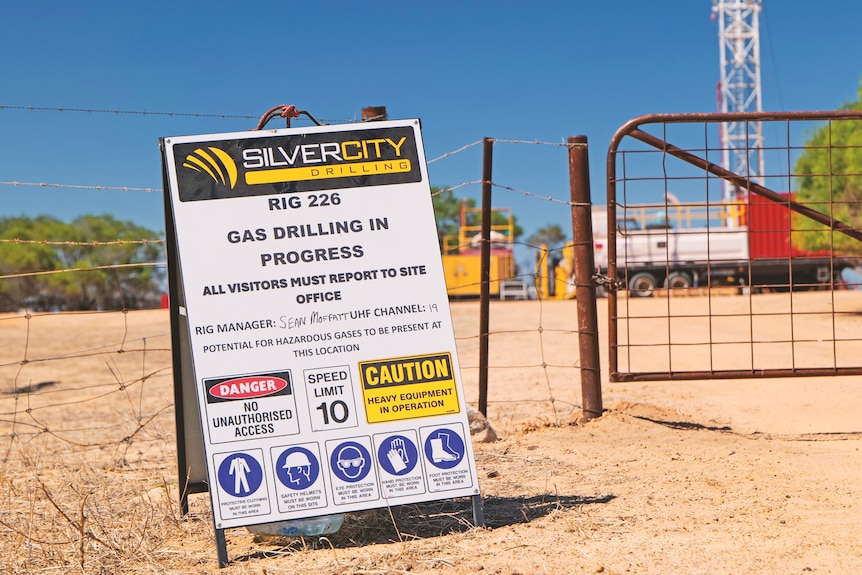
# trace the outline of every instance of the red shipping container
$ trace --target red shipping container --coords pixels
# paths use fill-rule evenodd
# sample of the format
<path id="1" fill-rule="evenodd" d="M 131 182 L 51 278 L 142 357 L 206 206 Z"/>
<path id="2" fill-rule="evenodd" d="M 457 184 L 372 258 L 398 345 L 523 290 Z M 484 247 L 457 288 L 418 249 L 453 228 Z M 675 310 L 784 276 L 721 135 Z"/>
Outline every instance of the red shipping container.
<path id="1" fill-rule="evenodd" d="M 786 195 L 787 203 L 778 203 L 752 193 L 749 197 L 748 215 L 749 237 L 749 256 L 751 260 L 764 259 L 787 259 L 793 257 L 830 257 L 829 251 L 812 252 L 793 247 L 790 242 L 791 218 L 791 211 L 789 207 L 789 201 L 792 196 Z"/>

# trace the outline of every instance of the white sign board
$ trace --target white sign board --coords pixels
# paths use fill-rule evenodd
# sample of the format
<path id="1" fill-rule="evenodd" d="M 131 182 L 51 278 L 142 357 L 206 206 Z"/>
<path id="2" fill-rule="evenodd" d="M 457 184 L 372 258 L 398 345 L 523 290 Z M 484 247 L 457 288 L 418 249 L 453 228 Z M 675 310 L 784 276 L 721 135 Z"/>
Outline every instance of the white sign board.
<path id="1" fill-rule="evenodd" d="M 478 486 L 418 119 L 360 124 L 164 138 L 164 147 L 191 354 L 216 528 L 226 528 L 478 494 Z"/>

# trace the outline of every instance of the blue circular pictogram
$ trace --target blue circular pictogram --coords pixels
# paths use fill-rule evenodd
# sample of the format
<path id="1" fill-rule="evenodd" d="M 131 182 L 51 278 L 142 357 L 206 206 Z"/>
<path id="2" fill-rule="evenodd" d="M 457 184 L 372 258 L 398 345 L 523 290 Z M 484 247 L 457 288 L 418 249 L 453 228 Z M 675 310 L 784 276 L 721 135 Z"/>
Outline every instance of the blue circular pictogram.
<path id="1" fill-rule="evenodd" d="M 451 429 L 442 428 L 434 431 L 426 438 L 424 445 L 425 456 L 431 464 L 440 469 L 449 469 L 458 465 L 464 457 L 465 451 L 465 445 L 460 435 Z"/>
<path id="2" fill-rule="evenodd" d="M 219 484 L 224 491 L 235 497 L 246 497 L 258 490 L 263 480 L 263 468 L 256 458 L 249 454 L 240 452 L 232 454 L 224 459 L 219 466 L 217 474 Z"/>
<path id="3" fill-rule="evenodd" d="M 401 435 L 392 435 L 383 440 L 378 448 L 377 454 L 380 465 L 387 473 L 398 476 L 405 475 L 411 472 L 415 467 L 418 461 L 418 451 L 417 447 L 411 439 Z"/>
<path id="4" fill-rule="evenodd" d="M 337 477 L 343 481 L 352 483 L 357 482 L 365 478 L 368 474 L 371 468 L 372 463 L 370 454 L 364 446 L 358 443 L 349 441 L 341 444 L 332 452 L 330 459 L 330 465 L 333 472 Z"/>
<path id="5" fill-rule="evenodd" d="M 280 482 L 287 487 L 294 490 L 303 490 L 308 488 L 317 480 L 320 470 L 320 466 L 316 456 L 309 450 L 298 446 L 294 446 L 282 452 L 276 460 L 276 475 Z"/>

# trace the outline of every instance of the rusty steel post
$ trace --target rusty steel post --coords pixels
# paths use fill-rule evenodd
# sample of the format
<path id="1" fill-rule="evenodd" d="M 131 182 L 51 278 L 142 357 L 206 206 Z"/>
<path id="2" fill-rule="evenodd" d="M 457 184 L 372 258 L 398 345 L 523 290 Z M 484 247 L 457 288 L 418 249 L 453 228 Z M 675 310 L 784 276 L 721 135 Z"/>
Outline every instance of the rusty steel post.
<path id="1" fill-rule="evenodd" d="M 601 416 L 603 410 L 601 389 L 596 300 L 596 285 L 593 279 L 595 270 L 591 216 L 591 201 L 588 156 L 588 145 L 586 136 L 573 136 L 568 138 L 569 158 L 569 174 L 571 195 L 576 299 L 577 303 L 582 396 L 582 420 L 587 421 Z"/>
<path id="2" fill-rule="evenodd" d="M 480 263 L 481 268 L 480 277 L 481 281 L 480 292 L 479 375 L 479 411 L 487 417 L 488 376 L 489 320 L 490 280 L 490 238 L 492 213 L 491 206 L 492 167 L 493 149 L 493 139 L 484 137 L 483 142 L 482 206 L 482 215 Z"/>

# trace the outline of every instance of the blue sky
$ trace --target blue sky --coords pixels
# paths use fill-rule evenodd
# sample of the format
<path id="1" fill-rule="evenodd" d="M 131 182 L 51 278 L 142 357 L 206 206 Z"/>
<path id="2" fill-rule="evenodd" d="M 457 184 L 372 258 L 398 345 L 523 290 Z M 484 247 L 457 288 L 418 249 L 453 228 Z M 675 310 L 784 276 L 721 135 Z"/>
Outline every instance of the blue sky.
<path id="1" fill-rule="evenodd" d="M 143 3 L 42 1 L 1 3 L 0 8 L 0 199 L 0 216 L 47 214 L 68 220 L 82 213 L 106 213 L 163 231 L 159 137 L 250 130 L 267 109 L 282 103 L 294 104 L 327 123 L 358 122 L 362 106 L 386 106 L 390 119 L 421 118 L 427 159 L 438 158 L 484 138 L 561 143 L 571 134 L 589 137 L 593 200 L 604 199 L 604 159 L 611 136 L 628 119 L 647 113 L 716 111 L 715 87 L 720 75 L 718 25 L 711 20 L 712 0 L 528 1 L 436 1 L 194 2 L 151 0 Z M 843 0 L 764 0 L 760 26 L 763 105 L 765 110 L 831 110 L 857 97 L 862 68 L 859 34 L 862 2 Z M 500 142 L 495 148 L 494 183 L 542 196 L 567 199 L 569 183 L 565 148 Z M 528 234 L 553 222 L 567 227 L 571 217 L 562 204 L 532 201 L 505 189 L 494 189 L 494 205 L 511 207 Z M 431 185 L 452 186 L 481 179 L 481 145 L 430 164 Z M 59 111 L 55 108 L 152 112 L 145 114 Z M 458 195 L 480 197 L 478 184 L 457 188 Z M 89 188 L 151 188 L 154 192 Z M 8 182 L 45 183 L 46 187 L 12 185 Z"/>

